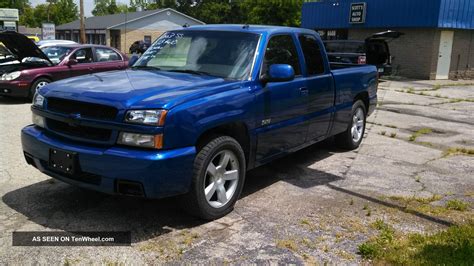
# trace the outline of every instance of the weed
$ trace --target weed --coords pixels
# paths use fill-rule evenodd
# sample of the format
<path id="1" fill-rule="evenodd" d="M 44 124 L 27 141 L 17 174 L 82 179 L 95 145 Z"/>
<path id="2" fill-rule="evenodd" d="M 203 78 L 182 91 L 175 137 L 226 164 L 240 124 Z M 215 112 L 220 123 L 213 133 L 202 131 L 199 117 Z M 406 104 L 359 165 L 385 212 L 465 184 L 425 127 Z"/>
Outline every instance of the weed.
<path id="1" fill-rule="evenodd" d="M 471 224 L 456 226 L 452 226 L 446 230 L 433 234 L 424 235 L 416 233 L 404 236 L 396 234 L 393 229 L 384 227 L 380 229 L 379 235 L 358 246 L 359 252 L 363 258 L 374 260 L 374 264 L 417 265 L 466 265 L 474 261 L 474 224 Z"/>
<path id="2" fill-rule="evenodd" d="M 300 224 L 303 225 L 308 225 L 309 226 L 310 225 L 310 221 L 306 219 L 302 219 L 301 221 L 300 219 Z"/>
<path id="3" fill-rule="evenodd" d="M 352 197 L 349 203 L 349 205 L 353 205 L 354 203 L 354 199 L 353 201 Z"/>
<path id="4" fill-rule="evenodd" d="M 420 129 L 415 132 L 409 137 L 409 141 L 414 141 L 419 137 L 423 135 L 432 133 L 433 131 L 432 129 L 428 128 L 422 128 Z"/>
<path id="5" fill-rule="evenodd" d="M 363 209 L 364 210 L 368 210 L 369 209 L 368 204 L 364 204 Z"/>
<path id="6" fill-rule="evenodd" d="M 380 135 L 385 135 L 386 133 L 386 131 L 382 131 L 381 130 Z"/>
<path id="7" fill-rule="evenodd" d="M 415 181 L 419 183 L 421 181 L 421 177 L 417 175 L 416 177 L 415 175 Z"/>
<path id="8" fill-rule="evenodd" d="M 297 243 L 294 240 L 290 239 L 285 239 L 281 240 L 277 240 L 276 242 L 276 246 L 279 248 L 286 249 L 293 251 L 297 251 L 298 249 Z"/>
<path id="9" fill-rule="evenodd" d="M 446 208 L 450 210 L 465 211 L 469 208 L 469 204 L 460 200 L 454 199 L 450 200 L 446 203 Z"/>
<path id="10" fill-rule="evenodd" d="M 397 133 L 392 132 L 390 135 L 391 138 L 395 138 L 397 135 Z"/>
<path id="11" fill-rule="evenodd" d="M 474 149 L 471 149 L 463 147 L 452 147 L 447 149 L 443 152 L 443 156 L 445 157 L 453 155 L 474 155 Z"/>

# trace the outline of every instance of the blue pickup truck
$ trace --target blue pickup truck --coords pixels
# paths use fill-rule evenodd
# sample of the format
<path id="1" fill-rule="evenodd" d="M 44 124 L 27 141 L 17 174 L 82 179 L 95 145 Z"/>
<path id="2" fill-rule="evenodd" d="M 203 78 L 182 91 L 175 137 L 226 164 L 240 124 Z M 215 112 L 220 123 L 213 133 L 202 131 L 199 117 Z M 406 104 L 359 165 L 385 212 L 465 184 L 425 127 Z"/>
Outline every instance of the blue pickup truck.
<path id="1" fill-rule="evenodd" d="M 373 112 L 377 99 L 377 69 L 373 66 L 365 66 L 331 69 L 322 41 L 315 31 L 298 28 L 244 25 L 208 25 L 188 27 L 167 32 L 157 39 L 147 51 L 126 70 L 100 73 L 53 82 L 37 91 L 32 104 L 33 124 L 22 129 L 22 146 L 27 163 L 48 175 L 76 186 L 108 193 L 153 198 L 159 198 L 178 195 L 186 211 L 205 219 L 215 219 L 225 215 L 231 211 L 242 190 L 246 171 L 332 136 L 336 144 L 345 149 L 356 149 L 360 144 L 364 134 L 366 117 Z"/>

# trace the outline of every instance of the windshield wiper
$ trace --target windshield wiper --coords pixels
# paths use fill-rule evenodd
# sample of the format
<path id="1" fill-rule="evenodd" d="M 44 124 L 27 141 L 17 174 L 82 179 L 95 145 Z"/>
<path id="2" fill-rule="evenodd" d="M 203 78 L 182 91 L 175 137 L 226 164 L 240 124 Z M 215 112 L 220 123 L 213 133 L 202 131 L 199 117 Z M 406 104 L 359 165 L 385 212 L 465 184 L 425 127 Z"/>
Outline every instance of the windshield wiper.
<path id="1" fill-rule="evenodd" d="M 186 73 L 198 75 L 217 76 L 204 71 L 200 71 L 188 69 L 172 69 L 167 71 L 172 72 Z"/>
<path id="2" fill-rule="evenodd" d="M 147 69 L 158 70 L 162 70 L 158 67 L 152 66 L 140 65 L 138 66 L 133 66 L 130 68 L 135 69 Z"/>

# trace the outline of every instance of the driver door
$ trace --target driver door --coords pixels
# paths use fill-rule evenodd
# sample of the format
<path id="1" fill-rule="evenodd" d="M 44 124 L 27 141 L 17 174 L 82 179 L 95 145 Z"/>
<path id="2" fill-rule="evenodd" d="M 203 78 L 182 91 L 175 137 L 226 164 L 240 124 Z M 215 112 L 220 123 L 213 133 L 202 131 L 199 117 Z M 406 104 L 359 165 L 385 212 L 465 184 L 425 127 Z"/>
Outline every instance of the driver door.
<path id="1" fill-rule="evenodd" d="M 88 47 L 90 48 L 82 48 L 75 51 L 70 57 L 70 59 L 76 59 L 78 63 L 74 65 L 69 66 L 69 72 L 71 77 L 79 76 L 83 75 L 90 74 L 93 72 L 94 64 L 94 58 L 92 50 L 92 48 Z"/>
<path id="2" fill-rule="evenodd" d="M 263 110 L 263 118 L 256 122 L 261 126 L 258 130 L 257 161 L 264 161 L 287 151 L 304 143 L 306 139 L 309 123 L 304 117 L 307 113 L 308 107 L 308 92 L 306 86 L 306 81 L 302 74 L 300 61 L 295 42 L 294 36 L 289 34 L 271 36 L 266 49 L 261 74 L 266 72 L 271 64 L 287 64 L 292 66 L 295 72 L 295 76 L 294 80 L 286 82 L 269 82 L 261 89 L 262 93 L 258 95 L 258 102 L 262 102 Z"/>

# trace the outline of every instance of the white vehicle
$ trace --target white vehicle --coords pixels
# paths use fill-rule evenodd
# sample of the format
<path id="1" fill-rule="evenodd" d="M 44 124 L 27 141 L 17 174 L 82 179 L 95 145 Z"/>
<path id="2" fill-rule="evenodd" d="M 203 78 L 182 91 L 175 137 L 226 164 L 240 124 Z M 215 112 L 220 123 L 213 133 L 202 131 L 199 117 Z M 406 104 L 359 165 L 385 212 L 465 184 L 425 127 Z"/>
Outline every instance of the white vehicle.
<path id="1" fill-rule="evenodd" d="M 45 47 L 61 45 L 70 44 L 77 44 L 76 42 L 68 40 L 43 40 L 36 43 L 36 44 L 40 49 Z"/>

